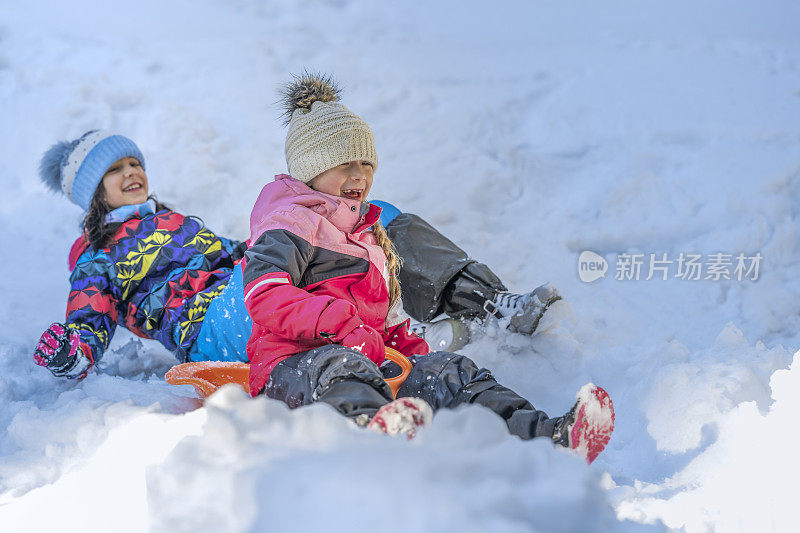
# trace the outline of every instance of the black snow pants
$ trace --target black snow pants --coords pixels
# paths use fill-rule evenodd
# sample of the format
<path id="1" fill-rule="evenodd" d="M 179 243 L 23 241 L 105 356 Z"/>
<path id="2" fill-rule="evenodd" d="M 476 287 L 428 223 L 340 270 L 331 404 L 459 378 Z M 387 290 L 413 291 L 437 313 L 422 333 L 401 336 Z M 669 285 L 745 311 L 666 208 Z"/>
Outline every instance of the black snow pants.
<path id="1" fill-rule="evenodd" d="M 271 373 L 264 392 L 268 397 L 281 400 L 293 408 L 317 402 L 325 402 L 347 417 L 370 419 L 379 408 L 393 399 L 391 391 L 380 368 L 360 352 L 338 345 L 328 345 L 294 355 L 275 366 Z M 526 400 L 513 391 L 499 384 L 487 369 L 479 368 L 469 357 L 447 352 L 433 352 L 427 355 L 410 357 L 413 368 L 398 392 L 398 397 L 414 397 L 424 399 L 435 411 L 442 408 L 452 408 L 462 404 L 478 404 L 490 409 L 505 421 L 511 433 L 525 439 L 543 436 L 552 437 L 556 420 L 537 410 Z"/>
<path id="2" fill-rule="evenodd" d="M 484 302 L 493 299 L 496 292 L 506 290 L 505 286 L 489 267 L 472 259 L 459 247 L 418 216 L 408 213 L 400 213 L 386 226 L 387 232 L 403 261 L 399 276 L 402 289 L 403 307 L 410 316 L 419 321 L 429 321 L 443 312 L 454 318 L 472 318 L 485 316 Z"/>

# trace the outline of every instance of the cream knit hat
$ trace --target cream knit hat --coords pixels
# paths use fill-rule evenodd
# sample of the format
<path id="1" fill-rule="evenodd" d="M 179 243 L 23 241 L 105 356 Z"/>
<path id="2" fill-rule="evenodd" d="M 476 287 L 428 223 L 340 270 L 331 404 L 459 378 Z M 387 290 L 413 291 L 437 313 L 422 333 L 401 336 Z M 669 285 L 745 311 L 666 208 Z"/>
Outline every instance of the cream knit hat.
<path id="1" fill-rule="evenodd" d="M 331 78 L 316 74 L 306 73 L 298 77 L 283 90 L 283 98 L 286 120 L 289 126 L 285 144 L 285 153 L 289 174 L 300 181 L 307 183 L 319 174 L 340 164 L 356 160 L 369 161 L 377 170 L 378 161 L 373 134 L 367 124 L 358 116 L 338 102 L 339 90 Z"/>

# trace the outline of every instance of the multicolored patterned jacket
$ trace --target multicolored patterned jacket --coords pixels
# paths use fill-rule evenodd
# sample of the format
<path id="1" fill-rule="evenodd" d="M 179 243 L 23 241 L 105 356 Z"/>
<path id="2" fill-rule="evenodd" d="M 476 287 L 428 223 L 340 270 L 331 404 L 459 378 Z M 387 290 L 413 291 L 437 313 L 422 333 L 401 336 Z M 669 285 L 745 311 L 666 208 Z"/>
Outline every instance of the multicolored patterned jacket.
<path id="1" fill-rule="evenodd" d="M 255 395 L 263 388 L 273 367 L 291 355 L 330 343 L 334 333 L 342 323 L 356 320 L 373 328 L 381 334 L 385 345 L 396 349 L 405 355 L 427 354 L 430 350 L 426 342 L 408 331 L 408 321 L 401 317 L 398 308 L 389 309 L 388 273 L 384 253 L 370 229 L 379 217 L 381 209 L 377 206 L 319 192 L 287 175 L 281 175 L 263 188 L 251 214 L 251 246 L 245 253 L 243 274 L 245 305 L 254 322 L 246 353 L 251 361 L 250 376 L 251 394 Z"/>
<path id="2" fill-rule="evenodd" d="M 70 254 L 71 288 L 68 300 L 66 323 L 80 332 L 81 340 L 90 347 L 95 361 L 99 360 L 106 349 L 118 323 L 141 337 L 157 340 L 184 362 L 198 333 L 210 303 L 226 287 L 235 263 L 240 259 L 245 247 L 242 243 L 218 236 L 204 227 L 200 220 L 166 210 L 140 217 L 136 215 L 122 222 L 109 246 L 101 250 L 91 249 L 83 236 L 76 241 Z"/>

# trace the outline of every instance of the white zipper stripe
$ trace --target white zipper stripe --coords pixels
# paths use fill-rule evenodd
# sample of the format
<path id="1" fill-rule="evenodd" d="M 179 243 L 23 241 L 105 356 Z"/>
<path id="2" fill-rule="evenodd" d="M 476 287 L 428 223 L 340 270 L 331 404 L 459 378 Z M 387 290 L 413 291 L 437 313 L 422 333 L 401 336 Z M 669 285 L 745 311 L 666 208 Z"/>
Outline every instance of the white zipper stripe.
<path id="1" fill-rule="evenodd" d="M 290 281 L 288 279 L 280 278 L 273 278 L 271 279 L 267 279 L 260 282 L 251 288 L 245 296 L 244 300 L 247 301 L 254 291 L 263 285 L 273 283 L 286 284 L 290 284 Z"/>

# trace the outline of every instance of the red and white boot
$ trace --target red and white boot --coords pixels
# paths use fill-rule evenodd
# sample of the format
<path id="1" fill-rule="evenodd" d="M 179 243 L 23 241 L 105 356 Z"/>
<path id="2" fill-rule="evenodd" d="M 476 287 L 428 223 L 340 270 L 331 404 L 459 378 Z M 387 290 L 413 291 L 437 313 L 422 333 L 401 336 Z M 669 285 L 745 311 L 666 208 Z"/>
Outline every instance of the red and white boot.
<path id="1" fill-rule="evenodd" d="M 578 454 L 586 458 L 588 463 L 593 462 L 609 442 L 614 428 L 615 418 L 613 403 L 608 394 L 604 389 L 590 383 L 583 386 L 577 394 L 575 403 L 569 413 L 560 418 L 555 427 L 553 441 L 574 451 Z"/>
<path id="2" fill-rule="evenodd" d="M 433 411 L 429 404 L 422 399 L 409 397 L 397 399 L 385 405 L 379 409 L 367 425 L 368 429 L 394 436 L 400 434 L 406 435 L 409 440 L 415 436 L 419 428 L 429 427 L 433 417 Z"/>

